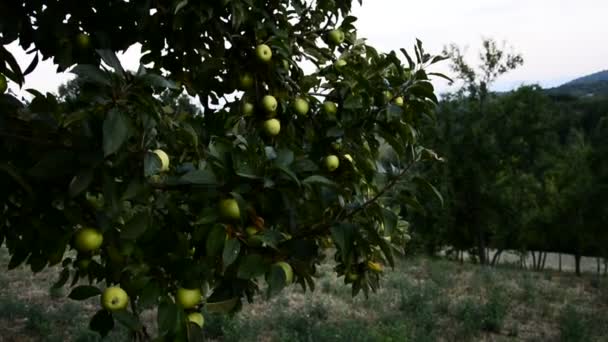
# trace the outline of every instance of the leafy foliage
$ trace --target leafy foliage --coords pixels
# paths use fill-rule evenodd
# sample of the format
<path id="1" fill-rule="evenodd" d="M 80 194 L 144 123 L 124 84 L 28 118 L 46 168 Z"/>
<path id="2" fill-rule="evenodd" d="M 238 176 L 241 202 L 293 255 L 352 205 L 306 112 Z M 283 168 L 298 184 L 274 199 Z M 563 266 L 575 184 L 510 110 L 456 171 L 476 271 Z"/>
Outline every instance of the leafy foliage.
<path id="1" fill-rule="evenodd" d="M 261 289 L 263 275 L 274 293 L 286 284 L 288 277 L 273 271 L 275 262 L 286 261 L 293 269 L 294 282 L 306 289 L 314 289 L 314 276 L 328 246 L 336 246 L 337 274 L 357 274 L 350 279 L 353 295 L 378 288 L 382 264 L 393 264 L 393 253 L 403 249 L 408 223 L 399 218 L 400 208 L 395 202 L 418 203 L 412 191 L 391 200 L 390 191 L 398 182 L 414 182 L 408 170 L 418 162 L 437 159 L 435 154 L 420 145 L 418 125 L 431 114 L 438 101 L 425 68 L 443 59 L 427 54 L 418 40 L 413 59 L 404 49 L 405 66 L 395 52 L 381 53 L 357 37 L 350 1 L 268 1 L 232 0 L 213 2 L 96 1 L 92 3 L 48 3 L 32 0 L 21 3 L 0 3 L 0 29 L 3 45 L 15 40 L 37 58 L 52 58 L 60 70 L 70 70 L 78 80 L 62 89 L 60 97 L 29 90 L 34 100 L 24 104 L 8 93 L 1 97 L 0 146 L 2 157 L 0 243 L 4 240 L 12 256 L 9 268 L 25 263 L 35 272 L 60 262 L 63 267 L 58 287 L 71 280 L 71 287 L 84 282 L 118 285 L 128 292 L 131 313 L 100 311 L 91 319 L 91 327 L 105 336 L 117 321 L 133 331 L 133 338 L 148 339 L 149 334 L 136 319 L 142 309 L 158 306 L 159 335 L 168 339 L 194 339 L 193 324 L 186 325 L 186 311 L 176 303 L 175 294 L 179 287 L 204 289 L 205 299 L 195 310 L 235 311 Z M 104 234 L 100 250 L 66 254 L 81 227 L 93 227 Z M 36 64 L 22 72 L 8 51 L 1 48 L 0 72 L 19 85 Z M 135 72 L 125 70 L 114 53 L 137 43 L 142 45 L 141 67 Z M 265 134 L 262 123 L 270 117 L 280 119 L 280 134 L 273 137 Z M 95 288 L 81 285 L 73 290 L 72 297 L 79 300 L 99 293 Z M 291 107 L 296 98 L 307 100 L 310 109 L 306 115 L 296 115 Z M 256 56 L 256 45 L 269 45 L 273 57 L 268 63 Z M 335 28 L 345 32 L 344 43 L 327 42 L 327 33 Z M 337 155 L 340 166 L 334 171 L 326 169 L 323 161 L 327 155 Z M 277 111 L 268 112 L 261 100 L 271 94 L 277 101 Z M 337 103 L 337 113 L 321 111 L 323 100 Z M 235 199 L 237 208 L 221 208 L 222 199 Z M 188 102 L 183 92 L 200 100 L 200 109 Z M 301 66 L 305 60 L 317 68 L 307 75 Z M 241 76 L 250 74 L 254 84 L 242 86 Z M 378 162 L 386 152 L 399 157 Z M 244 113 L 245 103 L 253 105 L 253 113 Z M 397 96 L 404 100 L 404 106 L 395 103 Z"/>

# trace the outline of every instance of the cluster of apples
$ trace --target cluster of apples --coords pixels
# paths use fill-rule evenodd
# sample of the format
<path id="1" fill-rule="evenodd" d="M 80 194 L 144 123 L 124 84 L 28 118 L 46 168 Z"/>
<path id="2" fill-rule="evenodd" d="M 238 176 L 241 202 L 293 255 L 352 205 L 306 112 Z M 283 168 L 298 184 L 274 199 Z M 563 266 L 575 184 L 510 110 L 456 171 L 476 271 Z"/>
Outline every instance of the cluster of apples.
<path id="1" fill-rule="evenodd" d="M 264 133 L 268 136 L 273 137 L 279 135 L 281 128 L 281 123 L 279 119 L 275 118 L 278 105 L 277 99 L 271 95 L 264 95 L 260 102 L 260 106 L 267 116 L 262 126 Z M 255 53 L 259 62 L 264 63 L 269 63 L 272 58 L 272 50 L 267 44 L 260 44 L 255 49 Z M 292 107 L 295 113 L 299 116 L 306 116 L 310 109 L 309 103 L 305 98 L 297 97 L 292 103 Z M 327 40 L 330 45 L 335 46 L 343 43 L 345 39 L 345 35 L 343 31 L 339 29 L 335 29 L 328 32 L 327 36 Z M 339 168 L 340 162 L 338 156 L 332 154 L 324 157 L 324 166 L 329 172 L 333 172 Z M 321 107 L 322 112 L 331 117 L 335 117 L 338 107 L 336 103 L 331 101 L 324 101 Z M 248 73 L 244 73 L 239 80 L 241 90 L 250 89 L 254 84 L 254 78 L 252 74 Z M 252 115 L 255 109 L 255 105 L 250 102 L 244 101 L 241 109 L 244 116 L 248 116 Z M 347 65 L 346 61 L 342 59 L 338 59 L 333 65 L 338 69 Z M 352 163 L 352 157 L 347 154 L 343 157 Z M 283 61 L 287 68 L 289 62 Z"/>

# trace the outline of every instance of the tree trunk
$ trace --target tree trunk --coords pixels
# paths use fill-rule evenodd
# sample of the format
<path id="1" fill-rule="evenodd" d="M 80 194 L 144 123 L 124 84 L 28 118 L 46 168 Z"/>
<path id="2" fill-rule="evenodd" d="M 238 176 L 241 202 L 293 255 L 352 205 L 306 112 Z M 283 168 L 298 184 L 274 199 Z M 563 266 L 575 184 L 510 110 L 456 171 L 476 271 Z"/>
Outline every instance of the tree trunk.
<path id="1" fill-rule="evenodd" d="M 535 270 L 537 269 L 536 262 L 536 253 L 533 251 L 531 252 L 532 256 L 532 269 Z"/>
<path id="2" fill-rule="evenodd" d="M 601 273 L 601 259 L 598 257 L 596 257 L 597 271 L 598 277 Z"/>
<path id="3" fill-rule="evenodd" d="M 541 266 L 541 270 L 544 270 L 545 269 L 546 261 L 547 256 L 548 252 L 544 252 L 544 253 Z"/>
<path id="4" fill-rule="evenodd" d="M 494 266 L 496 265 L 498 261 L 503 250 L 502 249 L 498 249 L 496 253 L 494 255 L 491 262 L 491 265 Z"/>
<path id="5" fill-rule="evenodd" d="M 559 264 L 558 268 L 559 272 L 562 272 L 562 253 L 560 253 L 562 252 L 558 253 L 558 266 Z"/>
<path id="6" fill-rule="evenodd" d="M 604 269 L 603 274 L 604 276 L 608 275 L 608 258 L 604 258 Z"/>
<path id="7" fill-rule="evenodd" d="M 581 276 L 580 261 L 581 263 L 581 255 L 577 253 L 576 255 L 575 253 L 575 272 L 577 276 Z"/>
<path id="8" fill-rule="evenodd" d="M 485 242 L 483 236 L 483 231 L 478 225 L 477 232 L 477 252 L 479 260 L 480 265 L 486 265 L 487 261 L 486 260 Z"/>

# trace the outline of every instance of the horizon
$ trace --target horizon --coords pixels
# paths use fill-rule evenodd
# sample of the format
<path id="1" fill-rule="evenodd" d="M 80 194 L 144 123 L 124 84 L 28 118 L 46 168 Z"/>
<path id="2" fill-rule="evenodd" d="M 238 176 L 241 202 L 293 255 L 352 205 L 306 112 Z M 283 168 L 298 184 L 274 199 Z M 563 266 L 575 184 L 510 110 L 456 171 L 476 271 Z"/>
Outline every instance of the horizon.
<path id="1" fill-rule="evenodd" d="M 581 77 L 608 69 L 608 46 L 601 43 L 608 34 L 608 26 L 598 27 L 593 23 L 602 21 L 601 13 L 608 13 L 608 3 L 598 3 L 592 0 L 582 0 L 574 5 L 564 0 L 538 0 L 533 2 L 498 0 L 491 3 L 481 0 L 467 0 L 457 3 L 446 3 L 441 0 L 430 0 L 424 3 L 408 4 L 398 0 L 384 0 L 373 2 L 353 3 L 353 15 L 357 17 L 358 36 L 367 39 L 369 44 L 384 52 L 404 47 L 410 52 L 418 37 L 430 54 L 440 54 L 444 46 L 454 43 L 466 52 L 467 61 L 472 65 L 478 65 L 476 56 L 483 37 L 507 43 L 507 50 L 521 53 L 524 59 L 523 66 L 500 77 L 490 89 L 499 92 L 513 90 L 522 85 L 537 84 L 544 88 L 552 88 Z M 74 77 L 68 73 L 55 73 L 56 67 L 49 61 L 40 62 L 34 72 L 26 77 L 26 85 L 17 93 L 24 93 L 24 89 L 35 88 L 56 93 L 58 86 Z M 136 70 L 139 64 L 139 47 L 133 46 L 118 56 L 127 69 Z M 26 55 L 14 41 L 7 46 L 24 69 L 34 56 Z M 449 86 L 447 81 L 435 77 L 433 83 L 438 93 L 454 91 L 458 86 Z M 448 60 L 431 69 L 450 75 Z M 386 22 L 405 22 L 407 27 L 397 27 L 387 34 Z M 579 51 L 586 51 L 586 64 L 574 60 Z M 432 13 L 433 21 L 427 20 L 427 16 L 413 15 L 409 13 Z M 17 90 L 16 85 L 11 82 L 10 89 Z M 517 27 L 512 26 L 512 22 L 519 22 Z M 572 25 L 562 25 L 568 21 Z M 569 46 L 566 51 L 561 46 Z"/>

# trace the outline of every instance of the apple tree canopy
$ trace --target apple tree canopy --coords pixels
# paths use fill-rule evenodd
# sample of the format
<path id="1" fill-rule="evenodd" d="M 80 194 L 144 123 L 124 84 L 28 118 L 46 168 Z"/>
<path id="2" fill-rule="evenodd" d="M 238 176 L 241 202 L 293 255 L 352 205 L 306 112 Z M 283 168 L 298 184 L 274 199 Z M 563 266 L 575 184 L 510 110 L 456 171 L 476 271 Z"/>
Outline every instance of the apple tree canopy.
<path id="1" fill-rule="evenodd" d="M 175 304 L 177 288 L 202 289 L 204 298 L 194 311 L 237 311 L 244 300 L 253 301 L 256 292 L 271 296 L 293 281 L 305 289 L 313 289 L 317 268 L 328 253 L 333 253 L 336 273 L 352 286 L 353 295 L 376 290 L 384 265 L 393 265 L 393 253 L 404 249 L 408 223 L 401 218 L 400 211 L 421 208 L 416 194 L 429 183 L 412 175 L 418 163 L 437 160 L 436 154 L 420 145 L 417 127 L 422 120 L 430 120 L 437 99 L 425 68 L 444 58 L 427 54 L 418 40 L 412 51 L 381 53 L 358 37 L 350 1 L 252 0 L 193 1 L 125 0 L 54 1 L 48 0 L 0 1 L 0 73 L 19 86 L 24 84 L 24 76 L 34 71 L 39 60 L 52 59 L 59 69 L 77 75 L 78 96 L 62 97 L 28 88 L 28 100 L 9 92 L 0 96 L 0 241 L 9 249 L 11 269 L 25 264 L 34 272 L 57 265 L 59 286 L 72 286 L 70 297 L 80 300 L 98 296 L 106 286 L 121 286 L 128 294 L 130 304 L 126 310 L 111 312 L 101 308 L 91 320 L 91 327 L 105 336 L 117 323 L 126 325 L 137 336 L 149 337 L 138 316 L 144 310 L 158 307 L 158 336 L 169 339 L 192 338 L 196 325 L 185 323 L 191 310 Z M 115 53 L 141 43 L 141 65 L 137 71 L 125 71 Z M 75 235 L 90 227 L 104 236 L 99 248 L 75 250 Z M 193 113 L 171 103 L 184 92 L 200 100 L 201 109 Z M 5 46 L 16 41 L 32 60 L 17 62 Z M 280 131 L 274 136 L 263 128 L 270 117 L 280 121 Z M 270 47 L 273 56 L 266 63 L 255 52 L 261 43 Z M 277 108 L 270 112 L 261 99 L 268 94 L 276 98 Z M 296 99 L 305 99 L 309 108 L 303 115 L 293 108 Z M 344 32 L 344 42 L 333 41 L 327 33 L 336 29 Z M 401 192 L 390 192 L 399 183 Z"/>

